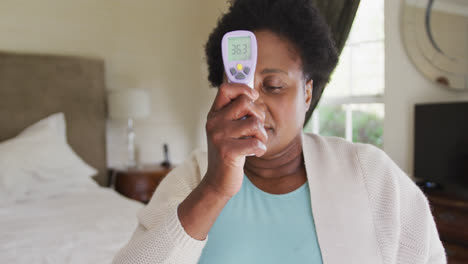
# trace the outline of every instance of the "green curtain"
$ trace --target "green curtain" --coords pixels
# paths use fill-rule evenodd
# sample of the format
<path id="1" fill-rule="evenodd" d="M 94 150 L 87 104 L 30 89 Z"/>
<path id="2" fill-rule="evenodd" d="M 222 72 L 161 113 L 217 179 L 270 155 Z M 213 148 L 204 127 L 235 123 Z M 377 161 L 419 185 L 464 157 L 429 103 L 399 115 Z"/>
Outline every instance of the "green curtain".
<path id="1" fill-rule="evenodd" d="M 333 37 L 335 41 L 339 55 L 343 49 L 347 39 L 360 2 L 360 0 L 314 0 L 317 7 L 323 15 L 329 26 Z M 313 99 L 310 107 L 306 115 L 304 126 L 308 122 L 322 95 L 325 86 L 323 87 L 313 87 Z"/>

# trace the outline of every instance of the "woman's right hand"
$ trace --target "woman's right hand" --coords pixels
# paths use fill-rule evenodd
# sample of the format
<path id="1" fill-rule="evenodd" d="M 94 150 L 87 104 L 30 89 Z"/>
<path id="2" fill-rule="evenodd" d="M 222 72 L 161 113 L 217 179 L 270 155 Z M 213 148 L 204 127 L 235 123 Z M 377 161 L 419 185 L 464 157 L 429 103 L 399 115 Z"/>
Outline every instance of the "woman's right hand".
<path id="1" fill-rule="evenodd" d="M 264 128 L 265 112 L 254 101 L 258 99 L 258 92 L 243 84 L 225 83 L 219 89 L 216 97 L 207 118 L 206 128 L 208 144 L 208 168 L 206 174 L 200 183 L 185 199 L 178 207 L 178 214 L 181 224 L 186 232 L 192 237 L 199 240 L 204 240 L 221 212 L 230 199 L 239 191 L 242 185 L 245 156 L 253 154 L 261 157 L 266 151 L 267 134 Z"/>
<path id="2" fill-rule="evenodd" d="M 253 155 L 260 157 L 266 152 L 266 144 L 268 136 L 264 127 L 265 113 L 263 109 L 253 102 L 259 98 L 258 92 L 244 84 L 228 83 L 224 83 L 219 87 L 218 92 L 207 118 L 206 126 L 206 130 L 208 145 L 208 168 L 204 180 L 215 192 L 223 196 L 230 198 L 236 194 L 241 188 L 244 173 L 243 169 L 246 156 Z"/>

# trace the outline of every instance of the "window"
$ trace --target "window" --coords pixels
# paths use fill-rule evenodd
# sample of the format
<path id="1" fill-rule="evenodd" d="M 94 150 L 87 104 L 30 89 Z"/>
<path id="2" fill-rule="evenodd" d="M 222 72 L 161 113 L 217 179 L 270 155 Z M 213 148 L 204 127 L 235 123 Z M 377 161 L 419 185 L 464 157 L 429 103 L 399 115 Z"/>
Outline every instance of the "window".
<path id="1" fill-rule="evenodd" d="M 384 83 L 384 0 L 361 0 L 349 37 L 341 54 L 338 65 L 331 77 L 331 81 L 325 89 L 321 101 L 303 130 L 327 136 L 336 136 L 345 138 L 350 141 L 355 142 L 371 143 L 381 148 L 383 147 L 383 129 L 384 107 L 383 103 Z"/>

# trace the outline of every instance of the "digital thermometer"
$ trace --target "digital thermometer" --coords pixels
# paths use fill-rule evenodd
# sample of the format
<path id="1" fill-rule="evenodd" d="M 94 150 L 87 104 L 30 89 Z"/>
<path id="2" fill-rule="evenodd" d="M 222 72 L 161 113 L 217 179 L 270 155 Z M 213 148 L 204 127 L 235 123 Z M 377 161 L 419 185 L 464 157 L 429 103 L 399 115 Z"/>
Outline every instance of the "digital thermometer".
<path id="1" fill-rule="evenodd" d="M 225 34 L 222 39 L 222 55 L 225 72 L 230 82 L 235 83 L 243 83 L 253 88 L 253 84 L 257 58 L 257 43 L 255 35 L 251 31 L 241 30 L 235 30 L 237 31 L 232 31 Z"/>

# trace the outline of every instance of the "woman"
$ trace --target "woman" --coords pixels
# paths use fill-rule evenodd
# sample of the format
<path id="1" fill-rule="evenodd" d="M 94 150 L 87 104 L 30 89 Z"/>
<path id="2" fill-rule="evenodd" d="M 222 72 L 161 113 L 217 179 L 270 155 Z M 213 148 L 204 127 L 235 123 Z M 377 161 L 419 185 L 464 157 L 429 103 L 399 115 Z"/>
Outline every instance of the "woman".
<path id="1" fill-rule="evenodd" d="M 219 88 L 206 122 L 208 152 L 197 151 L 183 164 L 170 173 L 159 186 L 149 205 L 138 214 L 139 225 L 130 241 L 116 256 L 114 263 L 372 263 L 445 263 L 445 256 L 426 199 L 412 181 L 380 150 L 368 145 L 350 143 L 340 139 L 301 134 L 305 115 L 313 100 L 318 100 L 319 93 L 313 93 L 314 87 L 324 87 L 337 61 L 337 55 L 326 24 L 308 0 L 237 0 L 232 3 L 228 13 L 223 16 L 210 36 L 206 46 L 210 82 Z M 245 85 L 226 83 L 221 57 L 221 39 L 225 32 L 240 29 L 251 30 L 257 38 L 258 56 L 253 90 Z"/>

